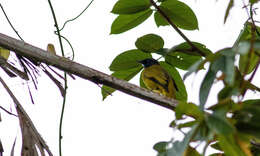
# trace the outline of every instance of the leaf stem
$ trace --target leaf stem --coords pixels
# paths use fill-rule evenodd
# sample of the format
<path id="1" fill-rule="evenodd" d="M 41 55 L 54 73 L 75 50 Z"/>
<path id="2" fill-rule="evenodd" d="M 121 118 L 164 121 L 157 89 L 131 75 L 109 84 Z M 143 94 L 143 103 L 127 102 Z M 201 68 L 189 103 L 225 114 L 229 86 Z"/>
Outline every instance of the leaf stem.
<path id="1" fill-rule="evenodd" d="M 192 47 L 192 49 L 196 50 L 201 56 L 206 56 L 203 52 L 194 45 L 185 35 L 171 20 L 161 8 L 160 10 L 160 7 L 152 0 L 150 0 L 150 2 L 157 10 L 167 21 L 175 30 L 188 44 Z"/>

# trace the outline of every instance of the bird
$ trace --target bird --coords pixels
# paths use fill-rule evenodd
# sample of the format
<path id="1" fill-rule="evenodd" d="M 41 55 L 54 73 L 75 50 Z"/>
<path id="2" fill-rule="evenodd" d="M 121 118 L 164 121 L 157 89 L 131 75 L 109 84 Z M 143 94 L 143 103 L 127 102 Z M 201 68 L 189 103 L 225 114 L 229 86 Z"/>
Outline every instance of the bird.
<path id="1" fill-rule="evenodd" d="M 141 77 L 146 87 L 150 90 L 154 92 L 156 92 L 165 96 L 169 98 L 173 98 L 176 99 L 176 93 L 178 90 L 177 86 L 175 82 L 168 72 L 161 66 L 160 65 L 158 61 L 152 58 L 148 58 L 137 62 L 139 62 L 144 68 L 144 69 L 141 74 Z"/>

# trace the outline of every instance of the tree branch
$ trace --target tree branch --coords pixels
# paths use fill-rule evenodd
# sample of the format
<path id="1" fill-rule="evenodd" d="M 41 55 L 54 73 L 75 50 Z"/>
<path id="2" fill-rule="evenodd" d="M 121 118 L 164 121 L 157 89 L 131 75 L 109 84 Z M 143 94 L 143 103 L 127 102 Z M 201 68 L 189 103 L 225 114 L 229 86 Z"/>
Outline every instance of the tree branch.
<path id="1" fill-rule="evenodd" d="M 53 156 L 53 155 L 49 148 L 42 137 L 41 136 L 38 132 L 30 118 L 26 112 L 23 108 L 19 101 L 17 99 L 13 94 L 12 92 L 2 78 L 0 76 L 0 82 L 6 90 L 12 99 L 16 106 L 16 108 L 18 115 L 20 123 L 21 125 L 21 122 L 26 124 L 30 132 L 27 132 L 31 134 L 33 138 L 36 142 L 37 146 L 38 145 L 40 151 L 43 147 L 49 155 L 49 156 Z M 21 131 L 23 128 L 24 127 L 21 127 Z M 23 131 L 22 134 L 23 135 L 24 135 Z"/>
<path id="2" fill-rule="evenodd" d="M 162 17 L 163 15 L 163 19 L 164 17 L 166 21 L 167 19 L 167 21 L 175 30 L 188 44 L 192 47 L 192 49 L 196 50 L 201 56 L 206 56 L 203 52 L 194 45 L 184 34 L 170 19 L 160 8 L 153 0 L 150 0 L 150 2 L 157 10 L 161 15 Z"/>
<path id="3" fill-rule="evenodd" d="M 0 33 L 0 46 L 13 51 L 16 53 L 28 58 L 32 58 L 36 60 L 53 66 L 59 69 L 78 76 L 82 78 L 93 82 L 97 84 L 103 84 L 128 94 L 153 103 L 169 109 L 174 110 L 179 101 L 167 98 L 151 91 L 141 88 L 136 85 L 131 84 L 126 81 L 122 80 L 116 78 L 83 65 L 72 61 L 63 57 L 58 56 L 36 47 L 24 42 L 5 35 Z"/>

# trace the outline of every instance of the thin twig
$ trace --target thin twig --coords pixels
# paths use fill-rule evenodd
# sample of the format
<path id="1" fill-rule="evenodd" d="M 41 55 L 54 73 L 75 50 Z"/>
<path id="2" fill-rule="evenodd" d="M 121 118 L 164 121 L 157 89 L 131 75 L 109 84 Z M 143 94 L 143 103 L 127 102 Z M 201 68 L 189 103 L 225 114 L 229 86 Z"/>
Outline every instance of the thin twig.
<path id="1" fill-rule="evenodd" d="M 259 60 L 256 67 L 255 68 L 252 74 L 248 80 L 249 83 L 251 83 L 256 73 L 256 72 L 258 69 L 260 62 L 260 58 Z M 247 90 L 248 89 L 246 89 L 243 94 L 243 96 L 246 94 Z"/>
<path id="2" fill-rule="evenodd" d="M 69 45 L 72 51 L 72 56 L 71 60 L 74 60 L 75 54 L 74 49 L 72 45 L 66 37 L 62 36 L 61 36 Z"/>
<path id="3" fill-rule="evenodd" d="M 93 0 L 85 7 L 87 8 L 83 9 L 83 11 L 77 16 L 73 18 L 68 20 L 65 22 L 60 30 L 60 31 L 64 29 L 64 28 L 67 23 L 75 20 L 79 17 L 87 10 L 94 0 Z"/>
<path id="4" fill-rule="evenodd" d="M 49 149 L 49 148 L 42 137 L 40 135 L 34 125 L 30 118 L 20 103 L 9 88 L 2 78 L 0 76 L 0 81 L 3 86 L 6 90 L 9 95 L 12 99 L 16 107 L 19 111 L 20 112 L 21 112 L 24 117 L 26 121 L 27 126 L 29 127 L 31 131 L 34 138 L 38 141 L 39 141 L 40 145 L 46 150 L 49 155 L 49 156 L 53 156 L 53 155 Z"/>
<path id="5" fill-rule="evenodd" d="M 184 34 L 173 22 L 166 14 L 166 12 L 165 14 L 161 8 L 160 10 L 160 7 L 152 0 L 150 0 L 150 2 L 157 10 L 167 21 L 175 30 L 176 31 L 177 31 L 182 38 L 194 49 L 202 56 L 206 56 L 203 52 L 194 45 Z"/>
<path id="6" fill-rule="evenodd" d="M 13 30 L 22 41 L 24 41 L 20 35 L 19 35 L 18 31 L 14 28 L 7 15 L 2 5 L 1 4 L 0 2 L 0 6 L 9 24 Z"/>
<path id="7" fill-rule="evenodd" d="M 64 91 L 64 96 L 62 104 L 62 108 L 60 117 L 59 132 L 59 156 L 62 156 L 62 147 L 61 143 L 62 135 L 62 126 L 64 113 L 66 101 L 67 89 L 68 88 L 67 83 L 67 75 L 65 71 L 64 72 L 64 87 L 65 93 Z M 49 5 L 51 10 L 55 25 L 57 34 L 58 34 L 58 37 L 59 41 L 62 54 L 63 58 L 65 56 L 64 52 L 63 47 L 60 31 L 56 17 L 53 7 L 51 3 L 51 0 L 48 0 Z"/>
<path id="8" fill-rule="evenodd" d="M 241 80 L 245 80 L 245 76 L 246 76 L 250 66 L 250 62 L 251 64 L 250 60 L 253 55 L 254 51 L 254 45 L 256 37 L 256 24 L 255 26 L 252 22 L 251 27 L 251 32 L 250 47 L 249 52 L 247 56 L 248 57 L 245 68 L 244 72 L 242 77 L 244 78 Z M 245 89 L 246 81 L 243 81 L 240 86 L 241 87 L 243 92 L 242 93 L 242 97 L 241 101 L 245 95 L 247 89 Z M 251 6 L 250 4 L 250 17 L 253 21 L 253 19 L 252 4 Z"/>
<path id="9" fill-rule="evenodd" d="M 0 108 L 1 109 L 10 115 L 16 116 L 17 118 L 17 115 L 10 112 L 3 107 L 1 105 Z"/>
<path id="10" fill-rule="evenodd" d="M 256 73 L 256 72 L 258 69 L 260 62 L 260 58 L 259 60 L 256 67 L 255 68 L 252 74 L 248 80 L 250 83 L 252 81 Z"/>

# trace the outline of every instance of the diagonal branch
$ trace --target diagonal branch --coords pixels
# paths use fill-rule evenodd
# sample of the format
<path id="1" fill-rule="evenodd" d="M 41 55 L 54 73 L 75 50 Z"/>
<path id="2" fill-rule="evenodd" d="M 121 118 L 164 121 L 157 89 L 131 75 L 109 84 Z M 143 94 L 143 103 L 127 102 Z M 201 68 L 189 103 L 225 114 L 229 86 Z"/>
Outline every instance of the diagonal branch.
<path id="1" fill-rule="evenodd" d="M 93 82 L 97 84 L 103 84 L 123 92 L 130 95 L 137 97 L 169 109 L 174 110 L 179 101 L 173 100 L 175 99 L 170 99 L 137 86 L 127 82 L 128 81 L 121 80 L 106 74 L 78 63 L 72 61 L 63 57 L 58 56 L 36 47 L 24 42 L 5 35 L 0 33 L 0 46 L 13 51 L 16 53 L 28 58 L 32 58 L 40 62 L 47 63 L 45 64 L 51 65 L 59 69 L 78 76 L 82 78 Z"/>
<path id="2" fill-rule="evenodd" d="M 160 7 L 152 0 L 150 0 L 150 2 L 165 19 L 175 30 L 188 44 L 192 47 L 192 49 L 196 50 L 201 56 L 205 56 L 205 54 L 192 43 L 185 35 L 172 21 Z"/>
<path id="3" fill-rule="evenodd" d="M 27 129 L 29 134 L 32 135 L 33 139 L 31 140 L 35 140 L 37 145 L 38 145 L 40 151 L 42 148 L 42 147 L 46 150 L 49 155 L 49 156 L 53 156 L 53 155 L 49 149 L 49 148 L 46 144 L 44 140 L 40 135 L 36 129 L 33 123 L 28 115 L 20 103 L 9 88 L 2 78 L 0 76 L 0 81 L 12 99 L 16 106 L 16 108 L 18 115 L 20 123 L 22 122 L 24 124 L 25 122 L 25 126 L 29 129 Z M 22 129 L 23 129 L 22 125 L 21 128 Z M 22 134 L 24 134 L 23 131 Z"/>

